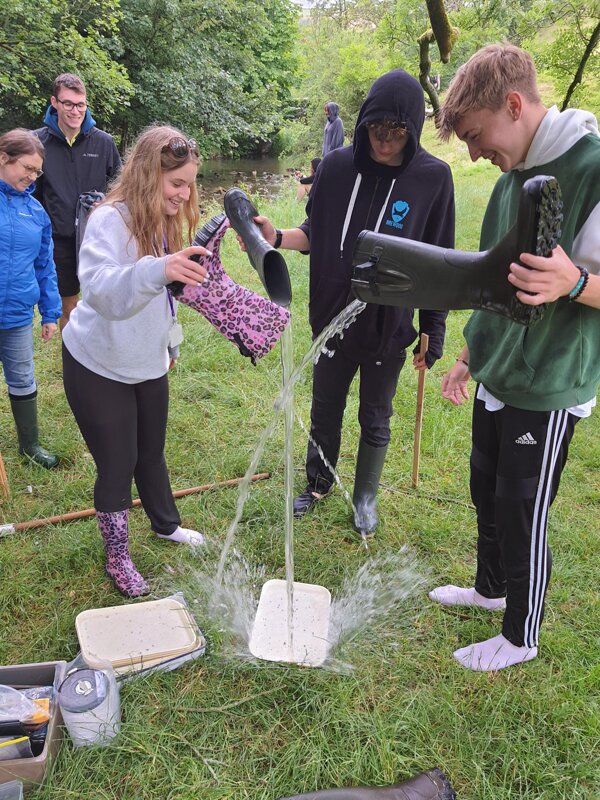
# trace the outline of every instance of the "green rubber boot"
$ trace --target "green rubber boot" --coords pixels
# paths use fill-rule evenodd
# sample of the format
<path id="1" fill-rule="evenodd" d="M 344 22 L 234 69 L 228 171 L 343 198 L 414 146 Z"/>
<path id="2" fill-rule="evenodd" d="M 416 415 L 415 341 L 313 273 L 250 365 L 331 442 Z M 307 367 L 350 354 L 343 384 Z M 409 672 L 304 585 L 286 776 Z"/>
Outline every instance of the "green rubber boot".
<path id="1" fill-rule="evenodd" d="M 39 465 L 47 469 L 52 469 L 59 464 L 59 457 L 52 454 L 39 445 L 38 438 L 37 409 L 37 395 L 23 400 L 9 394 L 13 416 L 17 429 L 19 444 L 19 452 L 25 455 Z"/>
<path id="2" fill-rule="evenodd" d="M 373 535 L 378 524 L 377 505 L 377 493 L 388 446 L 376 448 L 369 445 L 361 439 L 359 443 L 357 458 L 353 496 L 354 516 L 354 528 L 362 537 Z"/>

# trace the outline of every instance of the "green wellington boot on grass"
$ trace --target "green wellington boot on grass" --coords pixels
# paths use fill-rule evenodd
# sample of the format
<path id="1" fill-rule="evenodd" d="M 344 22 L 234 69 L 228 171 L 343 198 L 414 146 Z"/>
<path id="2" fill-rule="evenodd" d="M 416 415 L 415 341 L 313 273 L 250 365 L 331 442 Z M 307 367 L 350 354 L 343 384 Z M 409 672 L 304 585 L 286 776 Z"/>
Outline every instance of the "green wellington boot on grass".
<path id="1" fill-rule="evenodd" d="M 39 445 L 38 436 L 37 411 L 37 397 L 29 397 L 24 400 L 10 395 L 11 407 L 17 430 L 19 445 L 19 452 L 25 455 L 39 465 L 47 469 L 51 469 L 59 465 L 59 458 Z"/>
<path id="2" fill-rule="evenodd" d="M 361 439 L 359 445 L 357 457 L 353 497 L 354 513 L 354 528 L 362 537 L 373 535 L 378 524 L 377 505 L 377 494 L 381 475 L 388 447 L 387 445 L 377 448 L 369 445 Z"/>

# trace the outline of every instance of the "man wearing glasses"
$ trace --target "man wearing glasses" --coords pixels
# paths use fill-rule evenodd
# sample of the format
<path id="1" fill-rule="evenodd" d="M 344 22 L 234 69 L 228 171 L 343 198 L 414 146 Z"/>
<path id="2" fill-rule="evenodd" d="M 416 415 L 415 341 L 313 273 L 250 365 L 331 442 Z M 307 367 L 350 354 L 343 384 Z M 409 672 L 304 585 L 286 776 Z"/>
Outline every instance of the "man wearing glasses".
<path id="1" fill-rule="evenodd" d="M 68 321 L 70 313 L 77 303 L 80 288 L 77 273 L 76 236 L 75 226 L 77 202 L 80 195 L 92 191 L 105 192 L 109 181 L 118 173 L 121 162 L 114 140 L 109 134 L 98 129 L 87 105 L 86 88 L 80 77 L 66 72 L 56 77 L 53 84 L 53 93 L 44 120 L 45 127 L 35 131 L 45 148 L 44 173 L 37 179 L 35 194 L 51 218 L 59 290 L 62 300 L 62 316 L 59 322 L 61 331 Z"/>
<path id="2" fill-rule="evenodd" d="M 376 79 L 359 112 L 352 145 L 333 150 L 320 163 L 307 206 L 308 218 L 300 227 L 279 231 L 265 217 L 257 217 L 266 238 L 276 247 L 310 252 L 310 285 L 309 318 L 315 338 L 351 300 L 352 254 L 359 233 L 365 229 L 445 247 L 454 247 L 454 192 L 450 167 L 421 148 L 420 138 L 425 118 L 424 92 L 417 80 L 399 68 Z M 407 350 L 422 332 L 429 335 L 429 350 L 425 356 L 418 355 L 418 344 L 412 362 L 416 370 L 427 370 L 442 355 L 446 312 L 420 310 L 413 325 L 413 311 L 370 304 L 336 344 L 333 358 L 321 358 L 314 368 L 311 419 L 311 438 L 306 461 L 307 487 L 294 501 L 294 516 L 301 517 L 331 490 L 335 478 L 318 451 L 335 468 L 341 445 L 342 420 L 350 385 L 357 372 L 360 376 L 359 424 L 361 429 L 354 484 L 354 527 L 363 537 L 373 533 L 377 524 L 376 495 L 389 441 L 392 404 Z"/>

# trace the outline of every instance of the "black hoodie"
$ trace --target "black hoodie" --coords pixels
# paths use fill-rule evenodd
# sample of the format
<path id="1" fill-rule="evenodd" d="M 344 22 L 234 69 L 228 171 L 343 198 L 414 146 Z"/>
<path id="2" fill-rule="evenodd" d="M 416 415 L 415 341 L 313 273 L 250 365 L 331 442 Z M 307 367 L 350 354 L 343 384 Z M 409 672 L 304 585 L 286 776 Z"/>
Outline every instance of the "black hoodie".
<path id="1" fill-rule="evenodd" d="M 449 248 L 454 247 L 454 191 L 450 167 L 421 148 L 419 142 L 425 116 L 423 91 L 418 81 L 400 68 L 380 76 L 373 84 L 359 113 L 355 129 L 353 145 L 332 151 L 320 164 L 307 207 L 309 217 L 302 226 L 310 241 L 310 291 L 309 314 L 312 331 L 315 336 L 351 301 L 352 252 L 359 233 L 366 229 Z M 358 361 L 399 356 L 422 333 L 430 334 L 428 367 L 442 355 L 446 312 L 419 310 L 419 332 L 413 326 L 413 311 L 384 306 L 369 305 L 348 330 L 339 346 Z M 401 166 L 380 165 L 371 158 L 366 123 L 384 119 L 406 123 L 409 133 Z"/>

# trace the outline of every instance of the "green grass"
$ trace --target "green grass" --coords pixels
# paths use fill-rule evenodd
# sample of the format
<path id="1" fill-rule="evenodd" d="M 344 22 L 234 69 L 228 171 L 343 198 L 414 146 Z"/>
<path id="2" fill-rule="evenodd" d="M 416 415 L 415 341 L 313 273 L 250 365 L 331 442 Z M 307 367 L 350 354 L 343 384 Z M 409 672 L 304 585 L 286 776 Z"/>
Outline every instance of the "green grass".
<path id="1" fill-rule="evenodd" d="M 598 560 L 600 547 L 598 516 L 599 415 L 579 423 L 549 526 L 555 564 L 538 658 L 529 664 L 494 674 L 476 674 L 456 666 L 452 650 L 497 633 L 499 618 L 474 610 L 443 610 L 421 593 L 380 633 L 354 642 L 352 675 L 223 659 L 219 633 L 197 603 L 193 607 L 209 642 L 209 655 L 192 665 L 122 687 L 123 732 L 115 745 L 107 749 L 74 750 L 65 742 L 47 784 L 33 795 L 38 800 L 247 800 L 264 800 L 330 786 L 393 783 L 437 764 L 449 774 L 461 800 L 596 800 L 600 795 L 599 633 Z M 371 547 L 372 554 L 393 553 L 406 543 L 414 550 L 429 584 L 470 581 L 475 565 L 475 525 L 468 492 L 470 405 L 457 409 L 440 400 L 440 379 L 459 351 L 466 313 L 452 313 L 449 320 L 446 354 L 427 376 L 419 490 L 411 489 L 410 476 L 417 378 L 410 368 L 403 370 L 396 400 L 391 443 L 380 495 L 380 530 Z M 181 308 L 187 340 L 171 380 L 171 405 L 167 454 L 174 489 L 243 475 L 281 382 L 278 350 L 253 367 L 202 319 Z M 104 575 L 102 547 L 93 519 L 15 534 L 0 540 L 0 664 L 73 658 L 79 649 L 73 620 L 81 610 L 125 602 Z M 2 507 L 3 522 L 21 521 L 91 507 L 94 468 L 62 392 L 59 339 L 36 349 L 43 442 L 64 457 L 60 469 L 48 473 L 20 461 L 6 396 L 0 398 L 0 438 L 12 494 Z M 338 493 L 295 527 L 296 580 L 326 585 L 333 592 L 364 563 L 365 553 L 352 536 L 349 511 Z M 235 543 L 253 565 L 265 565 L 266 577 L 282 577 L 284 564 L 282 430 L 268 444 L 260 467 L 273 475 L 253 488 Z M 189 601 L 194 574 L 215 566 L 206 555 L 194 556 L 153 538 L 142 510 L 132 511 L 132 552 L 141 572 L 150 579 L 156 597 L 185 584 Z M 497 173 L 487 165 L 471 165 L 459 144 L 439 145 L 427 130 L 427 146 L 452 164 L 457 188 L 458 247 L 475 249 L 484 206 Z M 235 510 L 236 490 L 223 489 L 177 501 L 185 524 L 202 528 L 218 543 L 222 542 Z M 307 323 L 307 258 L 290 254 L 296 361 L 311 341 Z M 339 470 L 345 483 L 351 485 L 357 441 L 357 394 L 354 386 L 347 409 Z M 222 258 L 233 277 L 260 291 L 259 281 L 229 233 Z M 299 223 L 304 209 L 289 194 L 261 207 L 282 227 Z M 297 409 L 305 422 L 310 415 L 309 375 L 297 387 Z M 303 488 L 304 436 L 295 429 L 296 488 Z"/>

